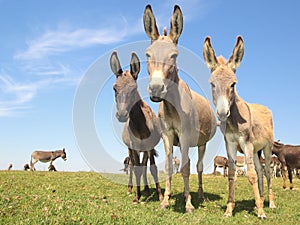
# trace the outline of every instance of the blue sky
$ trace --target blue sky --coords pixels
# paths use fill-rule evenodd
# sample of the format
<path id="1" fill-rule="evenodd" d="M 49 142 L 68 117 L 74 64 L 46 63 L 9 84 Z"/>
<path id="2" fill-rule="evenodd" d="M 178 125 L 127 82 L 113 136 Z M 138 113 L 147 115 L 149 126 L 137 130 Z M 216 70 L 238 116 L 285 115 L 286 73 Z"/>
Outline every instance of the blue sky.
<path id="1" fill-rule="evenodd" d="M 133 43 L 150 43 L 143 29 L 142 18 L 145 5 L 151 3 L 160 31 L 169 24 L 174 4 L 178 4 L 182 10 L 184 18 L 183 32 L 179 40 L 179 45 L 189 50 L 202 60 L 202 50 L 204 39 L 207 35 L 211 36 L 212 43 L 217 55 L 221 54 L 227 58 L 231 55 L 237 35 L 242 35 L 245 43 L 245 54 L 237 75 L 238 80 L 237 89 L 240 96 L 249 102 L 267 105 L 273 113 L 275 137 L 285 143 L 300 144 L 300 138 L 298 130 L 300 126 L 299 115 L 300 110 L 299 101 L 300 93 L 299 89 L 300 75 L 298 68 L 298 55 L 300 51 L 299 15 L 300 5 L 298 1 L 256 1 L 243 2 L 235 0 L 231 1 L 206 1 L 202 0 L 180 1 L 121 1 L 112 0 L 105 3 L 98 1 L 30 1 L 0 0 L 0 112 L 1 136 L 0 147 L 2 155 L 0 159 L 0 169 L 6 169 L 8 163 L 14 163 L 14 169 L 21 169 L 24 163 L 29 162 L 31 152 L 37 149 L 50 150 L 66 148 L 68 159 L 65 163 L 60 158 L 54 163 L 59 170 L 72 171 L 97 169 L 97 165 L 104 165 L 98 170 L 115 172 L 122 167 L 122 161 L 127 152 L 119 137 L 123 124 L 119 124 L 114 117 L 115 109 L 112 87 L 115 78 L 108 69 L 109 64 L 102 64 L 114 49 L 121 49 L 138 45 Z M 92 114 L 97 137 L 107 152 L 116 161 L 112 163 L 106 158 L 96 154 L 99 149 L 92 145 L 82 149 L 75 135 L 73 126 L 74 100 L 77 92 L 87 76 L 94 68 L 104 82 L 97 90 Z M 148 101 L 145 90 L 147 83 L 146 65 L 143 60 L 139 87 L 146 100 L 156 111 L 157 105 Z M 225 156 L 225 150 L 221 141 L 219 149 L 207 148 L 206 161 L 206 172 L 211 172 L 211 156 L 208 152 L 216 152 Z M 145 60 L 143 44 L 137 49 L 128 49 L 128 56 L 122 56 L 121 65 L 128 66 L 131 51 L 138 51 L 140 59 Z M 183 74 L 189 85 L 198 92 L 203 89 Z M 157 160 L 163 168 L 164 155 L 161 143 L 158 148 L 160 156 Z M 36 166 L 43 171 L 48 165 L 40 163 Z M 89 131 L 82 130 L 84 134 L 89 138 Z M 192 152 L 193 164 L 196 155 Z M 211 93 L 204 93 L 210 99 Z M 83 125 L 86 118 L 80 118 Z M 177 148 L 174 153 L 179 156 Z"/>

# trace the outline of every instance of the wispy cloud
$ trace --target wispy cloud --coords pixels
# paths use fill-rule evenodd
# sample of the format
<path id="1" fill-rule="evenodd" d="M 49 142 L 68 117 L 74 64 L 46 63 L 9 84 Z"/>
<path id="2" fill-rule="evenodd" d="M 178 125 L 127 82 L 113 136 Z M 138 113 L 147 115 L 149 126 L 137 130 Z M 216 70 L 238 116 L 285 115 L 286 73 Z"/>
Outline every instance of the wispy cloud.
<path id="1" fill-rule="evenodd" d="M 19 83 L 12 79 L 12 77 L 2 73 L 0 76 L 0 91 L 1 95 L 0 102 L 0 116 L 12 116 L 16 115 L 18 111 L 28 108 L 25 104 L 32 100 L 36 93 L 38 85 L 36 84 L 26 83 L 28 84 L 23 84 Z"/>
<path id="2" fill-rule="evenodd" d="M 74 85 L 78 84 L 80 77 L 64 77 L 60 76 L 56 77 L 50 77 L 45 79 L 41 79 L 28 82 L 24 82 L 17 81 L 2 71 L 0 75 L 0 117 L 9 116 L 14 116 L 22 114 L 22 112 L 31 108 L 28 104 L 35 98 L 39 91 L 52 88 L 59 84 L 66 85 Z"/>
<path id="3" fill-rule="evenodd" d="M 83 69 L 77 66 L 75 62 L 68 60 L 67 54 L 72 51 L 79 51 L 94 46 L 121 42 L 126 34 L 126 26 L 112 28 L 94 29 L 81 28 L 73 29 L 63 26 L 58 26 L 59 28 L 52 30 L 47 30 L 43 33 L 35 38 L 27 42 L 27 49 L 21 50 L 14 54 L 14 63 L 18 65 L 19 73 L 25 74 L 31 80 L 24 82 L 14 78 L 18 74 L 10 74 L 0 71 L 0 116 L 9 116 L 19 114 L 18 112 L 28 108 L 29 104 L 42 89 L 48 89 L 59 85 L 77 85 L 80 80 L 82 73 L 86 68 Z"/>
<path id="4" fill-rule="evenodd" d="M 24 60 L 28 60 L 39 59 L 47 56 L 61 54 L 65 52 L 77 49 L 89 47 L 96 45 L 103 44 L 109 44 L 118 42 L 122 40 L 126 32 L 121 30 L 103 28 L 105 29 L 90 29 L 78 28 L 80 29 L 68 30 L 64 30 L 60 29 L 56 30 L 49 30 L 34 40 L 28 42 L 28 48 L 24 51 L 18 52 L 15 56 L 16 59 Z"/>

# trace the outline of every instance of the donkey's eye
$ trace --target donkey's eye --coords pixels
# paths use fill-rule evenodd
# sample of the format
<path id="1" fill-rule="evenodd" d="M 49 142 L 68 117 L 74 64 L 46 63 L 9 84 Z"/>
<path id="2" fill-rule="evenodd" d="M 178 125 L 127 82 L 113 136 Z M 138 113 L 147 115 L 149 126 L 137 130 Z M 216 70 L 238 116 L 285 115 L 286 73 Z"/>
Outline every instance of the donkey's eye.
<path id="1" fill-rule="evenodd" d="M 234 88 L 236 83 L 234 83 L 236 82 L 232 83 L 230 87 L 233 88 Z"/>
<path id="2" fill-rule="evenodd" d="M 212 88 L 215 88 L 215 84 L 211 83 Z"/>
<path id="3" fill-rule="evenodd" d="M 149 53 L 146 53 L 146 57 L 149 58 L 151 57 Z"/>

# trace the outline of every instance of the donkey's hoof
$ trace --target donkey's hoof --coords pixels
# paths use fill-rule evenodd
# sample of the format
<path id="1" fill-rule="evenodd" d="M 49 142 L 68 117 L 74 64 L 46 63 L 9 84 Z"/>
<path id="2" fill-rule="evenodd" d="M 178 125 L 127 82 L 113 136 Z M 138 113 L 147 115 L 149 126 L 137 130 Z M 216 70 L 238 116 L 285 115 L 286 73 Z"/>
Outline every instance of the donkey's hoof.
<path id="1" fill-rule="evenodd" d="M 269 206 L 270 209 L 276 209 L 276 207 L 275 203 L 270 203 Z"/>
<path id="2" fill-rule="evenodd" d="M 139 202 L 138 198 L 136 197 L 134 198 L 132 203 L 134 204 L 138 204 Z"/>
<path id="3" fill-rule="evenodd" d="M 262 220 L 265 220 L 267 218 L 265 214 L 261 215 L 259 215 L 258 218 Z"/>
<path id="4" fill-rule="evenodd" d="M 226 217 L 231 217 L 232 215 L 233 214 L 229 212 L 225 212 L 224 215 Z"/>
<path id="5" fill-rule="evenodd" d="M 194 211 L 194 207 L 190 208 L 186 208 L 186 213 L 193 213 Z"/>
<path id="6" fill-rule="evenodd" d="M 169 208 L 169 204 L 160 204 L 160 208 L 162 209 L 166 209 Z"/>
<path id="7" fill-rule="evenodd" d="M 163 195 L 159 195 L 159 201 L 162 202 L 164 198 L 164 196 Z"/>

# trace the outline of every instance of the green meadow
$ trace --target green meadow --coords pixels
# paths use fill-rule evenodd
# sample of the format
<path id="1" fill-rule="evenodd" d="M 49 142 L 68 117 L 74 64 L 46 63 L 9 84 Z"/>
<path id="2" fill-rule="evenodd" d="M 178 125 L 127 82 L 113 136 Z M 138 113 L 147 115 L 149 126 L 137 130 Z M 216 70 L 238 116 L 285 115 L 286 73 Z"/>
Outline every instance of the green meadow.
<path id="1" fill-rule="evenodd" d="M 223 216 L 226 206 L 228 185 L 227 178 L 220 176 L 204 175 L 204 180 L 205 202 L 197 200 L 197 175 L 191 175 L 190 184 L 195 210 L 192 214 L 185 214 L 183 191 L 183 182 L 180 173 L 173 176 L 173 194 L 170 201 L 170 207 L 164 210 L 160 209 L 158 197 L 155 191 L 155 185 L 151 185 L 151 195 L 147 197 L 143 195 L 139 204 L 132 204 L 133 196 L 127 194 L 127 186 L 114 181 L 125 181 L 129 178 L 124 174 L 113 174 L 106 176 L 92 172 L 52 172 L 0 171 L 0 224 L 299 224 L 300 218 L 299 202 L 300 194 L 300 180 L 294 177 L 294 190 L 282 189 L 282 178 L 273 179 L 273 187 L 277 207 L 274 211 L 268 208 L 268 201 L 265 201 L 265 211 L 268 219 L 262 221 L 257 218 L 254 202 L 253 191 L 246 177 L 238 177 L 236 185 L 236 206 L 233 217 L 227 219 Z M 267 195 L 265 183 L 265 197 Z M 162 182 L 162 188 L 164 188 L 164 182 Z"/>

